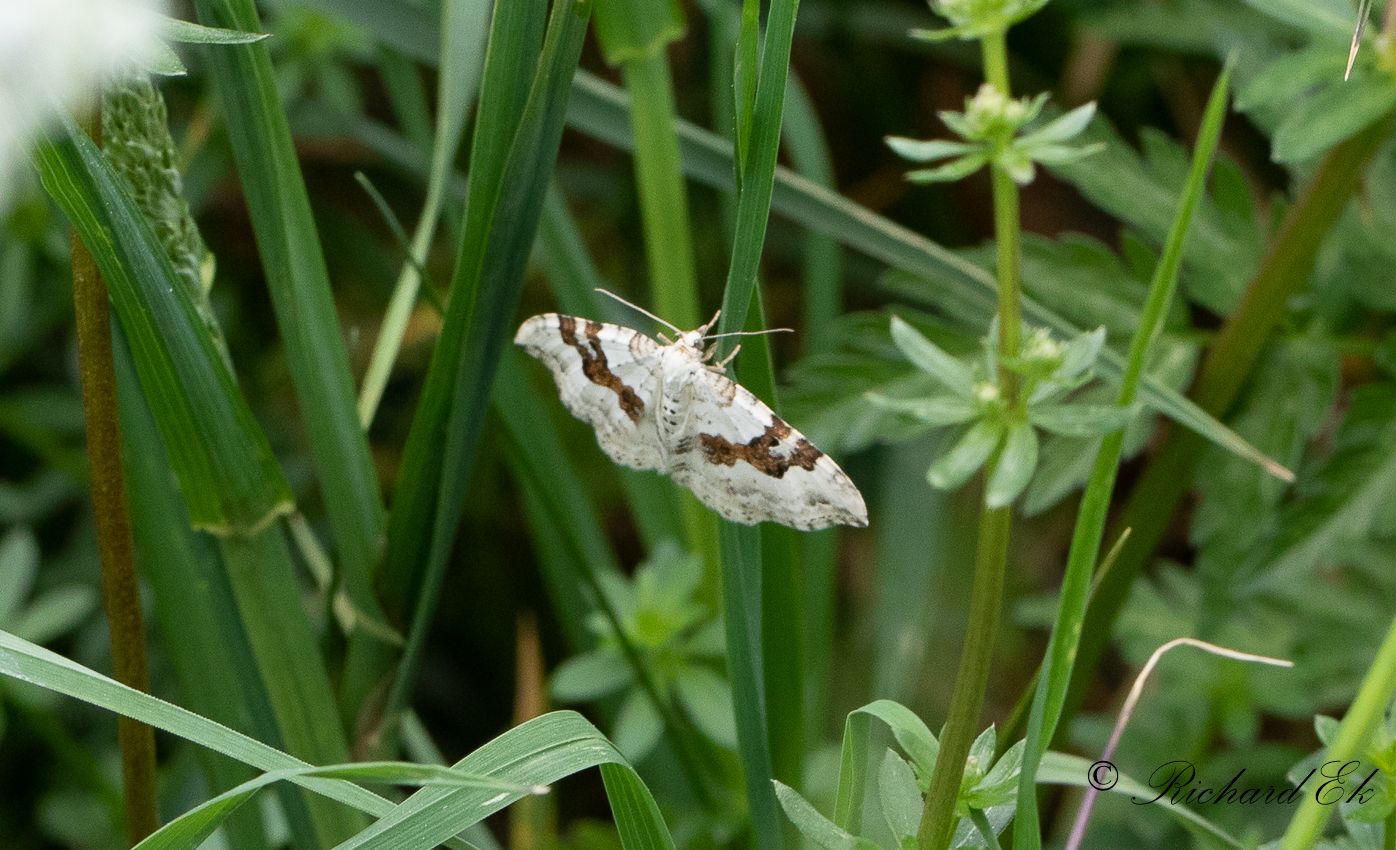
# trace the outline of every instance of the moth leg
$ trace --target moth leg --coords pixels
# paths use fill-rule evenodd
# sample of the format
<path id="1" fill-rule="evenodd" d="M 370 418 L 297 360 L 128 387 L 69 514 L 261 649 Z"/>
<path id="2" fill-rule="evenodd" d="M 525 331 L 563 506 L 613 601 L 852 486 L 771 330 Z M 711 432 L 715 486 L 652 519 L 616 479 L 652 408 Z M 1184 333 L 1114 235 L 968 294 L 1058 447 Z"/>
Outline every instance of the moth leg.
<path id="1" fill-rule="evenodd" d="M 725 371 L 727 366 L 737 355 L 742 345 L 738 344 L 734 348 L 729 354 L 729 355 L 717 364 L 716 367 L 719 371 Z"/>

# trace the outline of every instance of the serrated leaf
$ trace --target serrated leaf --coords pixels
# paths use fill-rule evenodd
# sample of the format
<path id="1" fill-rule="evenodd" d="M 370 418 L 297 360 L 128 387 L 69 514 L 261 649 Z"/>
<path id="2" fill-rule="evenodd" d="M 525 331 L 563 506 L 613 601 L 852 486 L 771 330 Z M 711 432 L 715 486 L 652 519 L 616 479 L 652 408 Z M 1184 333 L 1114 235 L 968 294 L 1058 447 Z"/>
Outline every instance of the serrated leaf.
<path id="1" fill-rule="evenodd" d="M 1326 44 L 1317 44 L 1285 55 L 1267 65 L 1237 91 L 1235 109 L 1245 112 L 1277 104 L 1294 103 L 1316 86 L 1333 83 L 1340 78 L 1345 62 L 1344 56 Z"/>
<path id="2" fill-rule="evenodd" d="M 974 377 L 970 368 L 937 346 L 918 331 L 895 314 L 890 322 L 892 340 L 907 359 L 957 395 L 972 397 L 974 390 Z"/>
<path id="3" fill-rule="evenodd" d="M 1020 423 L 1009 430 L 1003 450 L 987 483 L 985 494 L 985 505 L 991 509 L 1001 508 L 1011 503 L 1027 486 L 1036 468 L 1038 452 L 1038 441 L 1035 430 L 1029 423 Z"/>
<path id="4" fill-rule="evenodd" d="M 1382 73 L 1373 73 L 1327 87 L 1301 102 L 1287 114 L 1276 130 L 1273 139 L 1272 157 L 1276 162 L 1287 163 L 1307 160 L 1350 138 L 1396 107 L 1396 81 Z"/>
<path id="5" fill-rule="evenodd" d="M 1278 20 L 1304 30 L 1314 37 L 1346 46 L 1351 36 L 1352 28 L 1351 18 L 1352 8 L 1348 0 L 1246 0 L 1247 4 Z"/>
<path id="6" fill-rule="evenodd" d="M 977 423 L 944 455 L 931 465 L 927 473 L 927 480 L 938 489 L 951 490 L 959 487 L 971 478 L 985 463 L 998 445 L 1003 433 L 1003 426 L 996 421 L 982 420 Z"/>
<path id="7" fill-rule="evenodd" d="M 903 137 L 887 136 L 883 140 L 893 151 L 903 158 L 919 162 L 927 162 L 964 153 L 975 147 L 967 143 L 944 140 L 917 140 Z"/>
<path id="8" fill-rule="evenodd" d="M 1055 434 L 1072 437 L 1102 435 L 1125 427 L 1141 412 L 1138 405 L 1122 408 L 1116 406 L 1075 404 L 1059 404 L 1029 406 L 1028 417 L 1033 424 Z"/>

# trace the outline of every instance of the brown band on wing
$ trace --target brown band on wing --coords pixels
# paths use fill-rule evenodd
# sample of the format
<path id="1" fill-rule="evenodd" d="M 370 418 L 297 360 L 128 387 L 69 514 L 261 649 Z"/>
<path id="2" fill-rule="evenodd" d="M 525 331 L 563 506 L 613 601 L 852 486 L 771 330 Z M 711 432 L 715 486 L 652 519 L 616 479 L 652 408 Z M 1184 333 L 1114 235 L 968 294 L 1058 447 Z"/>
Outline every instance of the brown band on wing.
<path id="1" fill-rule="evenodd" d="M 603 326 L 595 321 L 588 321 L 585 328 L 586 343 L 579 342 L 576 333 L 576 319 L 570 316 L 558 315 L 560 335 L 565 344 L 575 349 L 581 357 L 583 374 L 593 383 L 610 389 L 618 395 L 620 409 L 634 422 L 638 422 L 645 405 L 635 391 L 610 371 L 606 356 L 600 345 L 599 334 Z"/>
<path id="2" fill-rule="evenodd" d="M 797 440 L 795 451 L 787 457 L 772 454 L 772 449 L 792 433 L 793 429 L 779 417 L 773 415 L 772 422 L 763 433 L 744 444 L 731 442 L 719 435 L 699 434 L 704 456 L 709 463 L 733 466 L 739 461 L 744 461 L 759 471 L 769 476 L 780 479 L 790 467 L 797 466 L 811 472 L 823 453 L 803 437 Z"/>

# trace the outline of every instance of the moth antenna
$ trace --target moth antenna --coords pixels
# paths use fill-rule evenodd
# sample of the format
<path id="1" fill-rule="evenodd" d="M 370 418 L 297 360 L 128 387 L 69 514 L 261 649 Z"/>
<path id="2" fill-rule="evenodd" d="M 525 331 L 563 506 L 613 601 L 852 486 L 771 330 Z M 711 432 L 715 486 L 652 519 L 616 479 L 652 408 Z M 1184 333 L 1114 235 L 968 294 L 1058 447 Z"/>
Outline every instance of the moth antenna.
<path id="1" fill-rule="evenodd" d="M 776 328 L 750 332 L 746 331 L 725 333 L 705 336 L 704 339 L 715 339 L 736 336 L 744 336 L 761 335 L 785 332 L 794 332 L 794 330 L 789 328 Z"/>
<path id="2" fill-rule="evenodd" d="M 601 293 L 610 297 L 638 312 L 664 325 L 672 330 L 676 333 L 681 334 L 682 332 L 679 328 L 650 312 L 607 290 L 596 287 L 594 291 Z"/>
<path id="3" fill-rule="evenodd" d="M 721 314 L 721 309 L 719 309 L 708 322 L 697 329 L 700 333 L 704 334 L 704 338 L 706 338 L 706 331 L 716 324 Z"/>

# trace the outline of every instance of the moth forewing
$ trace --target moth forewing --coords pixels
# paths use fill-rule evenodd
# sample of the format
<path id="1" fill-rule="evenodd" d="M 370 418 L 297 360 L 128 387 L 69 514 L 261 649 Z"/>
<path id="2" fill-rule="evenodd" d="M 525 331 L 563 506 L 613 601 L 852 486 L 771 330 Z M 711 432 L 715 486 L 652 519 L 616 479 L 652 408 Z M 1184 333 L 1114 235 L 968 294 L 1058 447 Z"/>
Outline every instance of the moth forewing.
<path id="1" fill-rule="evenodd" d="M 724 518 L 747 524 L 772 520 L 804 531 L 843 524 L 866 526 L 868 514 L 860 492 L 836 464 L 750 392 L 722 374 L 730 356 L 720 364 L 707 363 L 713 349 L 704 345 L 707 327 L 678 335 L 677 341 L 663 346 L 631 328 L 557 314 L 542 314 L 523 322 L 514 341 L 550 369 L 564 405 L 575 416 L 593 426 L 602 449 L 618 464 L 668 473 Z"/>

